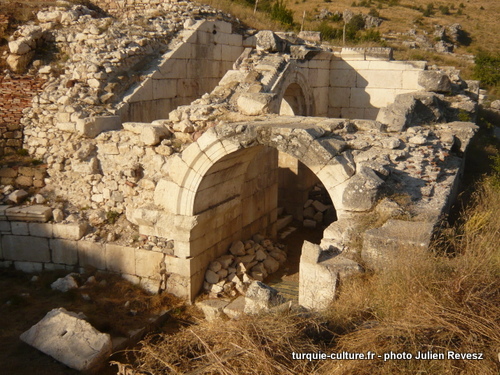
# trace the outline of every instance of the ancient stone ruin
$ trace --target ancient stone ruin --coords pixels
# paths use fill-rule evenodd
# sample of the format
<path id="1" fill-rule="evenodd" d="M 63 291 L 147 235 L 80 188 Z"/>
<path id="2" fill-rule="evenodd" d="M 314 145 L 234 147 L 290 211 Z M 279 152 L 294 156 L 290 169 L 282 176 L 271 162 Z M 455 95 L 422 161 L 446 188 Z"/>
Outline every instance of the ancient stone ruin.
<path id="1" fill-rule="evenodd" d="M 40 199 L 24 205 L 6 205 L 2 207 L 0 265 L 34 273 L 46 269 L 76 269 L 89 267 L 118 273 L 152 292 L 167 291 L 192 301 L 203 289 L 218 292 L 235 290 L 244 293 L 253 279 L 262 279 L 283 261 L 283 251 L 270 240 L 277 238 L 280 206 L 295 219 L 323 224 L 323 213 L 331 218 L 320 245 L 305 243 L 301 256 L 299 303 L 308 308 L 323 308 L 333 299 L 338 280 L 363 269 L 354 261 L 353 236 L 363 237 L 361 256 L 369 267 L 380 269 L 402 251 L 422 251 L 428 247 L 434 229 L 448 209 L 459 186 L 466 148 L 476 129 L 474 121 L 479 87 L 477 82 L 463 81 L 453 68 L 439 69 L 420 61 L 394 61 L 389 48 L 337 48 L 316 43 L 291 33 L 239 29 L 237 21 L 210 8 L 184 1 L 94 1 L 113 14 L 121 13 L 130 17 L 104 16 L 80 6 L 52 8 L 38 15 L 40 38 L 62 50 L 66 59 L 46 66 L 36 61 L 38 73 L 46 79 L 42 90 L 24 110 L 21 122 L 25 149 L 43 164 L 45 176 Z M 316 187 L 323 189 L 332 203 L 307 211 L 310 190 Z M 381 227 L 368 229 L 358 224 L 375 211 L 387 218 Z M 114 230 L 102 227 L 121 213 L 128 219 Z M 2 185 L 16 185 L 16 178 L 4 176 Z M 408 199 L 405 206 L 394 199 L 397 194 Z M 19 54 L 22 42 L 13 42 Z"/>

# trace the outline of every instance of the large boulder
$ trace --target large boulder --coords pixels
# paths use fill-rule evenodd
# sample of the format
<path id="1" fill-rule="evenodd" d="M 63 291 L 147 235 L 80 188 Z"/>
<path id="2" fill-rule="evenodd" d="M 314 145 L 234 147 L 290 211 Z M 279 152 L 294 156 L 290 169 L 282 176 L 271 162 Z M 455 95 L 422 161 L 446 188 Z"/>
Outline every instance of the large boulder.
<path id="1" fill-rule="evenodd" d="M 21 340 L 71 368 L 81 371 L 93 370 L 106 360 L 111 353 L 112 347 L 110 335 L 99 332 L 80 316 L 75 313 L 67 311 L 63 308 L 58 308 L 50 311 L 43 319 L 20 336 Z"/>
<path id="2" fill-rule="evenodd" d="M 448 76 L 443 71 L 437 70 L 426 70 L 419 73 L 418 84 L 423 87 L 426 91 L 442 93 L 450 93 L 452 90 L 452 84 Z"/>

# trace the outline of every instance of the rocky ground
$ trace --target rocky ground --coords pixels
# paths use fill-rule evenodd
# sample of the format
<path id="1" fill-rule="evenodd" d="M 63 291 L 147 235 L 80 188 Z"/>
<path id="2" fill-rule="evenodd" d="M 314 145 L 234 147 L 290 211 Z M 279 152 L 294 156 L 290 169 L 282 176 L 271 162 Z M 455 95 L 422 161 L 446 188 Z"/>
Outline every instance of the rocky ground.
<path id="1" fill-rule="evenodd" d="M 2 373 L 24 375 L 36 373 L 41 375 L 66 374 L 78 374 L 79 372 L 69 368 L 24 343 L 19 340 L 19 335 L 43 318 L 47 312 L 54 308 L 63 307 L 70 311 L 84 313 L 92 325 L 102 332 L 108 333 L 115 337 L 125 337 L 132 331 L 143 328 L 147 323 L 148 319 L 163 310 L 175 309 L 179 304 L 178 300 L 168 295 L 151 296 L 119 277 L 91 272 L 80 275 L 77 279 L 80 287 L 65 293 L 51 289 L 50 284 L 65 273 L 44 273 L 38 276 L 2 269 L 0 273 L 0 319 L 2 323 L 0 330 L 0 363 L 2 363 Z M 105 367 L 99 374 L 116 374 L 116 368 Z M 177 309 L 173 314 L 179 318 L 182 314 L 181 309 Z M 168 323 L 164 329 L 171 329 L 175 324 Z"/>

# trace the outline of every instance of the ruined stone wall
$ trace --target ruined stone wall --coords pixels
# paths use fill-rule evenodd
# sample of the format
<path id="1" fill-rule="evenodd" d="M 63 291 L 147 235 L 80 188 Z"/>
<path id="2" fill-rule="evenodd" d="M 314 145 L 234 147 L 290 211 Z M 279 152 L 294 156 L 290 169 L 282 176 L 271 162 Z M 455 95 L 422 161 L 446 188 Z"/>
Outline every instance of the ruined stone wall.
<path id="1" fill-rule="evenodd" d="M 82 239 L 86 232 L 88 226 L 83 223 L 53 223 L 31 222 L 29 216 L 24 217 L 25 221 L 11 218 L 9 212 L 17 208 L 5 209 L 4 205 L 0 211 L 0 267 L 11 267 L 26 272 L 40 272 L 44 270 L 84 270 L 87 266 L 99 270 L 119 273 L 134 284 L 138 284 L 150 292 L 157 293 L 162 279 L 161 271 L 166 255 L 160 251 L 147 250 L 142 248 L 101 243 Z"/>
<path id="2" fill-rule="evenodd" d="M 32 98 L 40 92 L 44 81 L 32 75 L 25 75 L 21 76 L 17 75 L 0 76 L 0 155 L 14 152 L 23 147 L 23 135 L 22 126 L 20 122 L 23 115 L 23 110 L 27 108 L 31 107 Z"/>
<path id="3" fill-rule="evenodd" d="M 332 59 L 330 67 L 330 87 L 328 93 L 328 117 L 376 119 L 380 109 L 394 102 L 397 95 L 422 90 L 418 82 L 420 72 L 425 69 L 426 62 L 415 62 L 391 61 L 390 54 L 384 56 L 370 55 L 371 50 L 343 48 L 340 59 Z"/>
<path id="4" fill-rule="evenodd" d="M 96 5 L 114 15 L 122 15 L 127 12 L 143 12 L 147 10 L 165 3 L 170 3 L 170 0 L 93 0 L 92 2 Z"/>
<path id="5" fill-rule="evenodd" d="M 316 116 L 324 116 L 338 118 L 376 119 L 380 109 L 392 103 L 397 95 L 422 90 L 422 86 L 418 84 L 419 73 L 425 69 L 425 62 L 412 62 L 390 61 L 391 56 L 388 49 L 359 49 L 343 48 L 341 52 L 325 52 L 317 53 L 312 59 L 296 61 L 299 71 L 307 78 L 307 82 L 313 91 Z"/>
<path id="6" fill-rule="evenodd" d="M 219 21 L 202 21 L 193 24 L 181 32 L 182 43 L 164 55 L 157 67 L 133 92 L 126 96 L 118 108 L 122 121 L 140 121 L 147 122 L 155 120 L 168 118 L 168 113 L 180 105 L 188 104 L 213 90 L 227 71 L 231 68 L 234 62 L 243 51 L 242 36 L 238 34 L 233 34 L 231 24 Z"/>

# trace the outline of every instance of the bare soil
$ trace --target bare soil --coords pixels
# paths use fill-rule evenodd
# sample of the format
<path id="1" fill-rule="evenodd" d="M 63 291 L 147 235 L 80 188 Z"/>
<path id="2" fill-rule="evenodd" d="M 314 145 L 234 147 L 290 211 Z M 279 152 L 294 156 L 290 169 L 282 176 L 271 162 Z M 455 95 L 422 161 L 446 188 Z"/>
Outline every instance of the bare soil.
<path id="1" fill-rule="evenodd" d="M 88 317 L 88 321 L 99 331 L 111 334 L 112 337 L 123 337 L 133 330 L 139 329 L 147 325 L 148 319 L 165 310 L 182 311 L 181 303 L 178 299 L 168 294 L 151 296 L 139 288 L 115 275 L 99 273 L 88 273 L 81 276 L 82 284 L 93 274 L 97 282 L 63 293 L 51 289 L 49 284 L 69 272 L 45 272 L 39 275 L 38 281 L 31 281 L 33 276 L 9 269 L 0 269 L 0 373 L 6 374 L 29 375 L 35 374 L 40 375 L 79 374 L 79 372 L 71 369 L 24 343 L 19 339 L 19 335 L 41 320 L 48 311 L 62 306 L 69 311 L 82 312 Z M 116 366 L 101 370 L 98 374 L 116 374 Z M 169 331 L 168 326 L 164 330 Z"/>

